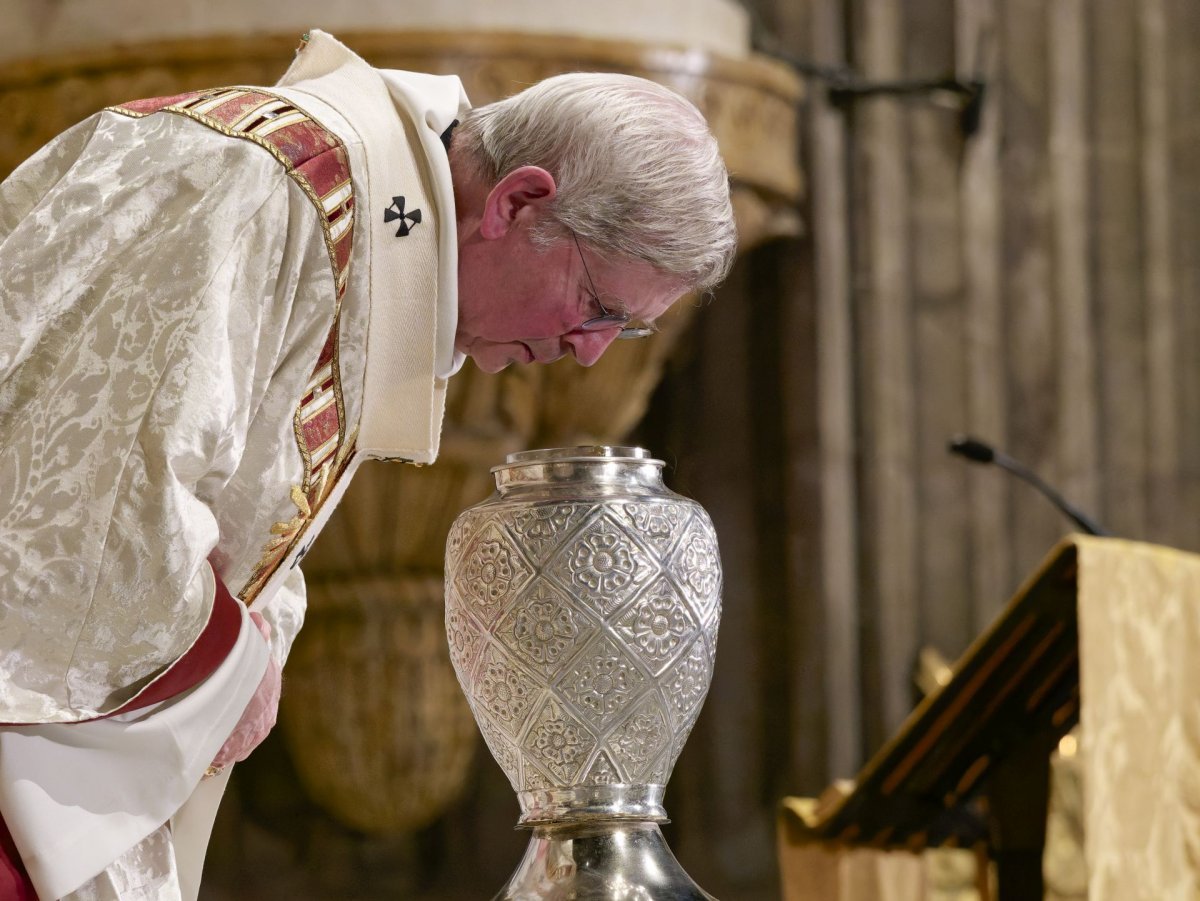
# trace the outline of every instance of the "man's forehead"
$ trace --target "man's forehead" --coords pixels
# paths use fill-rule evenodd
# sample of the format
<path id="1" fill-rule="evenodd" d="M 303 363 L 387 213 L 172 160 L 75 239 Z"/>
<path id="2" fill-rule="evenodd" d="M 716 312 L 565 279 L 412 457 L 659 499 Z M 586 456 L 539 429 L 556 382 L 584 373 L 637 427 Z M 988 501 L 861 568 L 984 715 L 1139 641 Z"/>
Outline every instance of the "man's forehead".
<path id="1" fill-rule="evenodd" d="M 619 297 L 632 307 L 636 304 L 644 311 L 656 308 L 661 312 L 686 293 L 685 287 L 675 278 L 663 273 L 644 261 L 637 260 L 610 264 L 606 273 L 607 277 L 604 284 L 598 286 L 601 294 L 612 294 Z"/>

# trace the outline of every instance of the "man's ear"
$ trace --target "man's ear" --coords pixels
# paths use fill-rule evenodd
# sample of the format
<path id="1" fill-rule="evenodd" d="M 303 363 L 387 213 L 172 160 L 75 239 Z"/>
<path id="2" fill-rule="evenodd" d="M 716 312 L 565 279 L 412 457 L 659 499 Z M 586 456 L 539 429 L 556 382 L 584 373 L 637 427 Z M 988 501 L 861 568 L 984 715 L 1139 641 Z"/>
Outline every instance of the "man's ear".
<path id="1" fill-rule="evenodd" d="M 480 227 L 480 234 L 487 240 L 503 237 L 517 222 L 538 214 L 556 196 L 556 186 L 553 176 L 544 169 L 534 166 L 522 166 L 510 172 L 498 181 L 486 197 Z"/>

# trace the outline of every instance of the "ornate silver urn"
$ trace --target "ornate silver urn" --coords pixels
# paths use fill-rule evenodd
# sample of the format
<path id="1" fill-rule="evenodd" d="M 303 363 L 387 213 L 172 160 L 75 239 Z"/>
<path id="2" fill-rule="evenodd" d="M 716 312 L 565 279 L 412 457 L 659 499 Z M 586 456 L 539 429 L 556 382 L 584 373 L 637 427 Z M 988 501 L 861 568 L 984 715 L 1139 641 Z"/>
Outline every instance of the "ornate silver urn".
<path id="1" fill-rule="evenodd" d="M 661 835 L 664 787 L 701 707 L 711 681 L 721 603 L 721 569 L 712 522 L 699 505 L 666 489 L 662 481 L 662 463 L 638 447 L 578 447 L 518 452 L 494 469 L 498 492 L 458 516 L 449 533 L 446 560 L 446 624 L 452 662 L 485 741 L 518 794 L 521 825 L 534 832 L 525 856 L 498 899 L 710 899 L 682 870 Z"/>

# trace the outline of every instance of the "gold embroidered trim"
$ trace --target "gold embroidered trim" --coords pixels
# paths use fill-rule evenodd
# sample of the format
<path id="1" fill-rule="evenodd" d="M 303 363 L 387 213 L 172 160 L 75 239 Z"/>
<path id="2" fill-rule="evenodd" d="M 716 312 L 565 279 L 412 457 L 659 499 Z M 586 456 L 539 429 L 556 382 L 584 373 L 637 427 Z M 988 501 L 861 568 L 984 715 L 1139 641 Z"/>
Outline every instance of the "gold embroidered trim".
<path id="1" fill-rule="evenodd" d="M 143 118 L 159 111 L 183 116 L 227 136 L 250 141 L 272 154 L 317 210 L 333 276 L 335 305 L 332 324 L 319 358 L 293 416 L 293 430 L 304 473 L 301 485 L 290 488 L 290 499 L 298 512 L 291 519 L 274 523 L 270 530 L 272 537 L 263 545 L 259 562 L 238 596 L 249 605 L 304 535 L 354 455 L 355 434 L 347 438 L 345 409 L 340 374 L 340 312 L 349 270 L 350 252 L 346 256 L 346 266 L 338 265 L 337 245 L 344 240 L 353 240 L 355 210 L 352 186 L 347 197 L 328 211 L 324 200 L 352 184 L 348 168 L 332 189 L 319 194 L 308 178 L 275 143 L 257 132 L 269 135 L 281 129 L 280 120 L 287 119 L 286 125 L 311 124 L 334 145 L 321 153 L 340 151 L 347 168 L 349 163 L 343 142 L 292 100 L 257 88 L 231 87 L 191 93 L 157 110 L 141 111 L 114 105 L 107 110 L 133 118 Z M 319 402 L 322 379 L 315 379 L 329 365 L 337 422 L 337 449 L 314 467 L 313 454 L 304 431 L 306 408 Z M 249 129 L 237 129 L 209 114 L 224 105 L 251 93 L 263 101 L 240 112 L 236 124 L 253 122 L 270 103 L 280 104 L 273 115 Z M 331 341 L 333 346 L 327 364 L 321 361 Z M 335 213 L 340 232 L 333 235 Z"/>

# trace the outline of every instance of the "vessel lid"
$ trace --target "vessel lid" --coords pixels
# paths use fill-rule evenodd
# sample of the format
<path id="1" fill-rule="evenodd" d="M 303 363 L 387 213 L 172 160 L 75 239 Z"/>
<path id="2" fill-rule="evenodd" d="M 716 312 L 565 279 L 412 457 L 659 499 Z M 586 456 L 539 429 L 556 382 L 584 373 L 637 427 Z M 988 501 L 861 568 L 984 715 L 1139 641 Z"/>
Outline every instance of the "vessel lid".
<path id="1" fill-rule="evenodd" d="M 505 465 L 557 462 L 582 462 L 602 460 L 633 460 L 657 462 L 645 448 L 629 446 L 586 445 L 572 447 L 535 449 L 516 452 L 507 455 Z"/>

